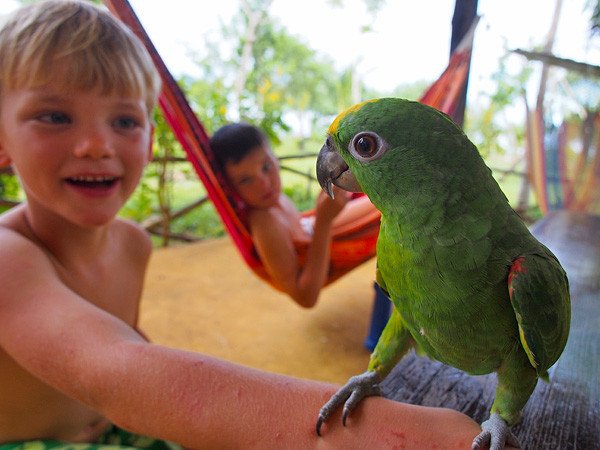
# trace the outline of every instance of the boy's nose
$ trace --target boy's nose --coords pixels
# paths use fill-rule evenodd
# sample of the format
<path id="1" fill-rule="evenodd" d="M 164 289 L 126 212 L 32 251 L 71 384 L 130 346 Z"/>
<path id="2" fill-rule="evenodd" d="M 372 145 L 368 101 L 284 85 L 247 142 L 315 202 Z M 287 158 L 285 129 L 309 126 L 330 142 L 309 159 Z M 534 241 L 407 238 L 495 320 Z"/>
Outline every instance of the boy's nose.
<path id="1" fill-rule="evenodd" d="M 270 188 L 271 182 L 270 178 L 268 176 L 264 175 L 262 175 L 259 179 L 259 184 L 260 188 L 264 190 L 268 188 Z"/>
<path id="2" fill-rule="evenodd" d="M 86 157 L 96 159 L 100 159 L 114 156 L 115 152 L 110 139 L 109 139 L 100 131 L 86 133 L 79 141 L 75 149 L 75 155 L 78 157 Z"/>

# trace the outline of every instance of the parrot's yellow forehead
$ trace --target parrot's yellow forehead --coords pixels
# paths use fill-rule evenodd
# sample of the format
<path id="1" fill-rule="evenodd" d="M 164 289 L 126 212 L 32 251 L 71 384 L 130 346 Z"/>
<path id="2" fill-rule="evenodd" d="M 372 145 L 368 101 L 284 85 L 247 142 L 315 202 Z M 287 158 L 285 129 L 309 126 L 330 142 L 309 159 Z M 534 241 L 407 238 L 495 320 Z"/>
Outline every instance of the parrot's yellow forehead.
<path id="1" fill-rule="evenodd" d="M 328 130 L 328 134 L 332 134 L 336 133 L 340 122 L 348 115 L 353 112 L 359 111 L 365 104 L 378 101 L 380 99 L 371 99 L 354 105 L 339 114 L 334 120 L 330 126 Z"/>

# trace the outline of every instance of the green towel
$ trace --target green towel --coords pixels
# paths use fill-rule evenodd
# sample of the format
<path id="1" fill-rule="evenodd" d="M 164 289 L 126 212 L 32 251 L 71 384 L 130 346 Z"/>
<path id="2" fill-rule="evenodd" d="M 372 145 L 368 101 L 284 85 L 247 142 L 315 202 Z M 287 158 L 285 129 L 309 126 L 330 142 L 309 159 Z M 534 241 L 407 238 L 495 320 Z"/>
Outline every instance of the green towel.
<path id="1" fill-rule="evenodd" d="M 170 442 L 130 433 L 113 425 L 95 442 L 91 443 L 75 443 L 53 440 L 41 440 L 23 441 L 0 444 L 0 450 L 112 450 L 135 449 L 160 450 L 182 450 L 181 446 Z"/>

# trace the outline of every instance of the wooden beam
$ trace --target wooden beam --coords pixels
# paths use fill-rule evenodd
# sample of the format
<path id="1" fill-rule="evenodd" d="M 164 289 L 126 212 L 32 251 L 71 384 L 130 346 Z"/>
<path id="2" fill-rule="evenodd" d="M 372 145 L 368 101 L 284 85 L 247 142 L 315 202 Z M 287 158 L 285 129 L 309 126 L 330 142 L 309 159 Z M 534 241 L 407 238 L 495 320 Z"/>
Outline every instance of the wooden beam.
<path id="1" fill-rule="evenodd" d="M 542 62 L 546 64 L 561 67 L 571 71 L 577 72 L 585 76 L 600 78 L 600 66 L 590 64 L 576 61 L 575 60 L 558 57 L 550 53 L 529 51 L 521 49 L 516 49 L 511 52 L 521 55 L 530 60 L 534 60 Z"/>

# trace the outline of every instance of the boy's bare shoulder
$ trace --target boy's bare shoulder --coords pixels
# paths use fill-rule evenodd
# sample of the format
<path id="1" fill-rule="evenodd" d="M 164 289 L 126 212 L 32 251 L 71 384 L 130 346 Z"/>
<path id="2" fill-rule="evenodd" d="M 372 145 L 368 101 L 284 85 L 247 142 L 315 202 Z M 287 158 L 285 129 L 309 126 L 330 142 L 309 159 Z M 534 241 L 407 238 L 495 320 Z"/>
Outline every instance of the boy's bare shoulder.
<path id="1" fill-rule="evenodd" d="M 290 217 L 281 208 L 271 207 L 252 210 L 248 216 L 249 227 L 252 235 L 255 236 L 263 235 L 272 237 L 277 234 L 291 235 Z"/>
<path id="2" fill-rule="evenodd" d="M 266 208 L 251 208 L 248 214 L 248 219 L 251 225 L 273 225 L 282 224 L 289 225 L 291 222 L 299 220 L 298 211 L 290 199 L 284 195 L 282 195 L 278 205 Z"/>
<path id="3" fill-rule="evenodd" d="M 152 242 L 149 235 L 143 227 L 139 224 L 130 220 L 116 218 L 113 224 L 124 244 L 131 248 L 135 249 L 137 253 L 143 253 L 148 255 L 152 250 Z"/>
<path id="4" fill-rule="evenodd" d="M 20 205 L 5 213 L 0 215 L 0 245 L 4 248 L 10 242 L 16 243 L 28 241 L 35 246 L 35 240 L 25 218 L 24 207 Z M 122 218 L 116 218 L 111 225 L 121 244 L 128 244 L 140 250 L 150 251 L 152 247 L 152 242 L 147 232 L 138 223 Z"/>
<path id="5" fill-rule="evenodd" d="M 67 242 L 69 238 L 59 240 L 64 244 L 49 247 L 11 217 L 4 215 L 0 217 L 0 246 L 4 255 L 0 264 L 0 286 L 4 286 L 0 294 L 0 309 L 9 306 L 13 314 L 21 314 L 34 308 L 40 297 L 53 299 L 47 310 L 48 315 L 66 307 L 72 309 L 77 305 L 91 303 L 120 318 L 130 325 L 135 325 L 144 275 L 152 248 L 151 240 L 145 231 L 135 223 L 120 219 L 113 220 L 107 228 L 108 236 L 103 245 L 85 248 L 85 241 Z M 100 291 L 97 286 L 104 286 Z"/>
<path id="6" fill-rule="evenodd" d="M 24 209 L 19 206 L 0 216 L 0 247 L 10 262 L 12 257 L 17 258 L 10 263 L 14 269 L 16 261 L 23 261 L 22 257 L 33 258 L 29 260 L 30 264 L 34 262 L 44 264 L 51 261 L 47 250 L 41 241 L 32 232 L 25 218 Z M 115 254 L 119 254 L 123 259 L 145 265 L 152 251 L 152 242 L 147 232 L 138 224 L 133 221 L 117 218 L 110 225 L 112 235 L 111 246 Z"/>
<path id="7" fill-rule="evenodd" d="M 253 208 L 248 211 L 247 219 L 251 226 L 255 224 L 262 224 L 271 222 L 275 220 L 276 216 L 273 208 Z"/>
<path id="8" fill-rule="evenodd" d="M 3 253 L 15 250 L 20 251 L 25 247 L 29 247 L 32 249 L 38 247 L 32 238 L 30 229 L 27 225 L 24 214 L 24 210 L 20 205 L 1 215 L 0 216 L 0 246 L 3 250 Z"/>

